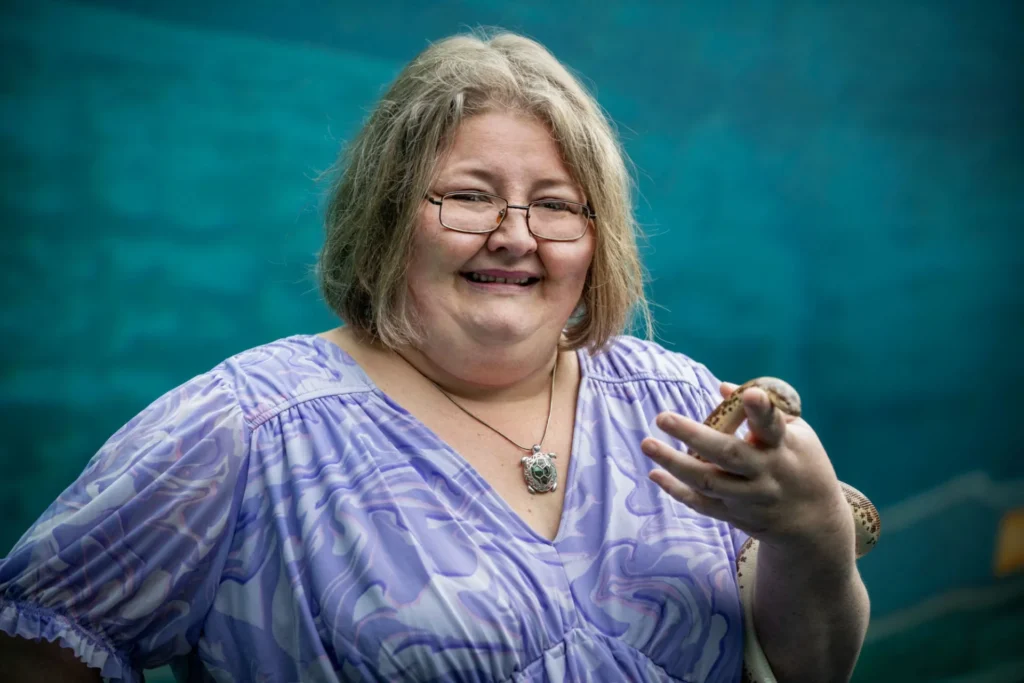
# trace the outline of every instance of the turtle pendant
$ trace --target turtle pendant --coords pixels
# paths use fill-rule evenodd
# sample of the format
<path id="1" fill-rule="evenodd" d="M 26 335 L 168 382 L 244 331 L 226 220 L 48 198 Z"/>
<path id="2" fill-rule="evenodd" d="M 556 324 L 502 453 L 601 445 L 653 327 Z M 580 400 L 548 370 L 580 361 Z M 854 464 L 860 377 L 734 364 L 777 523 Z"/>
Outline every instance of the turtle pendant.
<path id="1" fill-rule="evenodd" d="M 557 487 L 557 470 L 553 461 L 556 456 L 556 453 L 541 453 L 541 447 L 538 443 L 532 447 L 532 454 L 521 458 L 524 477 L 528 489 L 531 494 L 543 493 L 555 491 Z"/>

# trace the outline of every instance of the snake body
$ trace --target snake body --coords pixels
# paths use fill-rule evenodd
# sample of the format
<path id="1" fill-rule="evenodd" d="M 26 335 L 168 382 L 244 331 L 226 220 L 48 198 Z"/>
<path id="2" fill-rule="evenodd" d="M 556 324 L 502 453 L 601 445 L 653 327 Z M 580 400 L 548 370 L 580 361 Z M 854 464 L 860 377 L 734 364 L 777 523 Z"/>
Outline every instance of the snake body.
<path id="1" fill-rule="evenodd" d="M 777 683 L 776 679 L 757 639 L 753 618 L 753 604 L 756 579 L 758 541 L 752 537 L 745 542 L 737 556 L 736 572 L 744 614 L 744 661 L 742 683 Z M 740 386 L 705 419 L 704 424 L 724 433 L 734 434 L 746 417 L 741 398 L 743 392 L 748 388 L 757 387 L 765 391 L 773 405 L 784 413 L 798 417 L 801 413 L 800 395 L 785 381 L 771 377 L 761 377 L 749 381 Z M 878 511 L 868 498 L 847 483 L 839 482 L 855 522 L 855 552 L 858 559 L 868 553 L 877 543 L 881 530 L 881 521 Z"/>

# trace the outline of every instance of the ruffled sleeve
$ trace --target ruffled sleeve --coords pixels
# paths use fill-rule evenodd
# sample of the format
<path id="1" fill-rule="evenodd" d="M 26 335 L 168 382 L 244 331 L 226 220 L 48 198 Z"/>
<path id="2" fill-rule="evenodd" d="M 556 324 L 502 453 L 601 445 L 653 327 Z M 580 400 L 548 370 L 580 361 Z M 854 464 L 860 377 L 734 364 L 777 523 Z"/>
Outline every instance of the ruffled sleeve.
<path id="1" fill-rule="evenodd" d="M 175 656 L 186 654 L 196 642 L 213 601 L 243 492 L 250 431 L 228 379 L 214 370 L 166 393 L 113 435 L 90 461 L 81 475 L 45 512 L 0 563 L 0 629 L 9 635 L 60 642 L 108 680 L 141 681 L 141 669 L 161 666 Z"/>

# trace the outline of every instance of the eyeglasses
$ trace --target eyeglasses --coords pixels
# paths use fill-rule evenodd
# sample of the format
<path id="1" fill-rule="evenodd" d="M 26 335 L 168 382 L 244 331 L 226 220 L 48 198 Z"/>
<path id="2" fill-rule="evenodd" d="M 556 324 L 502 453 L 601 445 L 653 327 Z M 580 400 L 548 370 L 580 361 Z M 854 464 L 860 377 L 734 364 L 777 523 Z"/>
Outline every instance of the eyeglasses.
<path id="1" fill-rule="evenodd" d="M 597 216 L 584 204 L 564 200 L 548 199 L 537 200 L 524 206 L 512 205 L 504 198 L 483 192 L 463 191 L 446 193 L 438 200 L 427 195 L 426 199 L 439 207 L 439 222 L 446 228 L 459 232 L 480 234 L 493 232 L 499 228 L 510 208 L 525 210 L 528 230 L 535 237 L 553 241 L 576 241 L 586 233 L 590 221 Z"/>

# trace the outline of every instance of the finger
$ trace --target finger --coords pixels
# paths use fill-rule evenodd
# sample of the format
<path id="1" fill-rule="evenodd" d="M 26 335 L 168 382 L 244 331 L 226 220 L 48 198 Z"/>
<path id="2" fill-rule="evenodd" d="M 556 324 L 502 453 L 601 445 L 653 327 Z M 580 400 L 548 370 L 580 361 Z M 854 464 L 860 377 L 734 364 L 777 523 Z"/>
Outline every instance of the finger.
<path id="1" fill-rule="evenodd" d="M 721 382 L 720 387 L 720 392 L 723 398 L 727 398 L 735 392 L 739 385 L 734 383 L 728 382 Z"/>
<path id="2" fill-rule="evenodd" d="M 786 423 L 785 414 L 773 405 L 766 392 L 759 388 L 753 387 L 744 392 L 742 397 L 750 431 L 759 445 L 772 448 L 781 444 L 786 432 Z"/>
<path id="3" fill-rule="evenodd" d="M 654 438 L 647 438 L 641 444 L 643 452 L 675 478 L 701 494 L 715 498 L 732 497 L 748 497 L 751 492 L 751 483 L 749 479 L 727 471 L 708 462 L 702 462 L 673 448 L 667 444 Z"/>
<path id="4" fill-rule="evenodd" d="M 712 462 L 727 471 L 749 478 L 757 476 L 762 470 L 761 454 L 749 444 L 731 434 L 725 434 L 699 422 L 674 413 L 662 413 L 657 417 L 656 424 L 665 432 L 681 440 L 703 458 Z"/>
<path id="5" fill-rule="evenodd" d="M 673 477 L 664 470 L 653 470 L 648 477 L 673 498 L 701 514 L 727 521 L 728 510 L 723 501 L 700 494 L 685 484 Z"/>

